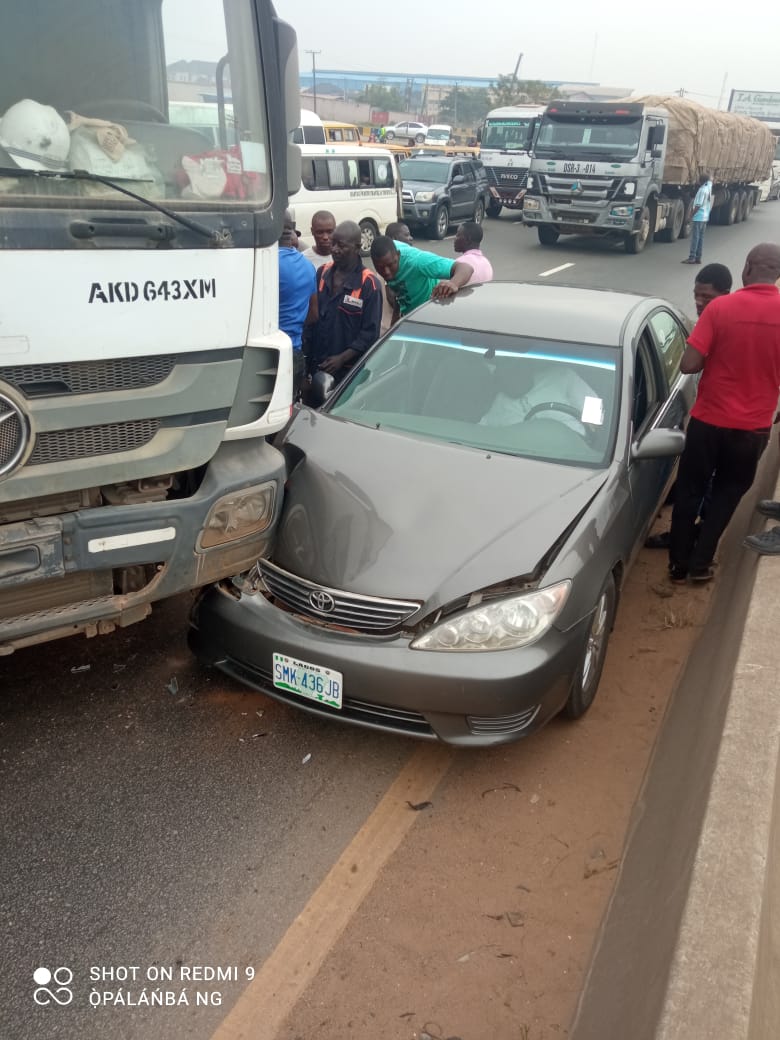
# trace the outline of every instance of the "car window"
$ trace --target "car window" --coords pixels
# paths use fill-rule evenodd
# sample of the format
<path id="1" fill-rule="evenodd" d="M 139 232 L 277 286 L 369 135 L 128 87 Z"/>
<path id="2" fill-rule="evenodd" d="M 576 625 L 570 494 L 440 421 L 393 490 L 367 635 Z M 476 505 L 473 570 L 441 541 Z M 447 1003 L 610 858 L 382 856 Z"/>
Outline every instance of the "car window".
<path id="1" fill-rule="evenodd" d="M 590 468 L 607 466 L 612 454 L 618 411 L 620 356 L 614 348 L 578 343 L 563 343 L 468 330 L 450 330 L 404 321 L 368 354 L 325 407 L 329 414 L 375 428 L 388 428 L 415 436 L 513 455 Z"/>
<path id="2" fill-rule="evenodd" d="M 647 327 L 641 334 L 636 355 L 634 372 L 632 417 L 634 436 L 638 435 L 650 422 L 657 409 L 659 402 L 659 389 L 652 358 L 655 352 L 655 348 Z"/>
<path id="3" fill-rule="evenodd" d="M 679 374 L 679 365 L 686 346 L 686 336 L 685 332 L 675 317 L 667 311 L 657 311 L 649 320 L 658 353 L 667 381 L 670 386 L 674 383 Z"/>

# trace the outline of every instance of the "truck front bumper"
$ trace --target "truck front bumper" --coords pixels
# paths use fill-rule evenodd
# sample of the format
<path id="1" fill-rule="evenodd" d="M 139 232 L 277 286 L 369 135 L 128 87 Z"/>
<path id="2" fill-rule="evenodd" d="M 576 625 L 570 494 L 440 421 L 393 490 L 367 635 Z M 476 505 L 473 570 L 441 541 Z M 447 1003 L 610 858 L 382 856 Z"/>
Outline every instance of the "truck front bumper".
<path id="1" fill-rule="evenodd" d="M 206 468 L 198 490 L 189 497 L 121 505 L 107 505 L 0 526 L 0 656 L 27 645 L 83 631 L 90 636 L 138 621 L 150 613 L 152 602 L 245 570 L 268 551 L 281 507 L 285 465 L 282 455 L 262 438 L 223 443 Z M 262 530 L 232 539 L 228 530 L 218 543 L 206 549 L 201 545 L 207 518 L 228 499 L 242 501 L 242 494 L 269 484 L 273 493 L 270 516 Z M 118 574 L 130 591 L 118 591 Z"/>
<path id="2" fill-rule="evenodd" d="M 523 222 L 534 225 L 548 225 L 554 227 L 562 234 L 603 234 L 615 232 L 632 232 L 636 230 L 641 219 L 641 211 L 633 203 L 620 203 L 608 201 L 598 206 L 582 204 L 575 201 L 563 203 L 557 202 L 545 196 L 535 195 L 526 197 L 523 208 Z"/>

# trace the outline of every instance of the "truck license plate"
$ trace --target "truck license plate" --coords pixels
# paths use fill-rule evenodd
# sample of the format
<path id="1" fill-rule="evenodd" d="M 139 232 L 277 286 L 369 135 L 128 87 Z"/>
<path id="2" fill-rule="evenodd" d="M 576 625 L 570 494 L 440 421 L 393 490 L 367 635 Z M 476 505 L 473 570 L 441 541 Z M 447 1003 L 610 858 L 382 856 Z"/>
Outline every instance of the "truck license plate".
<path id="1" fill-rule="evenodd" d="M 342 708 L 343 675 L 339 672 L 313 664 L 300 661 L 279 653 L 273 653 L 273 686 L 278 688 L 335 708 Z"/>

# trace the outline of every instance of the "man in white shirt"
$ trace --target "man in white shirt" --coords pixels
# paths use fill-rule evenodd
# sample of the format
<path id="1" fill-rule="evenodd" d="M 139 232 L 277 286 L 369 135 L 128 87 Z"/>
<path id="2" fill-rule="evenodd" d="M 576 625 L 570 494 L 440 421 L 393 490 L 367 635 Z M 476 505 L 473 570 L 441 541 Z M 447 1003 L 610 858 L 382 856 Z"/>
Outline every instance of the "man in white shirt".
<path id="1" fill-rule="evenodd" d="M 515 395 L 511 378 L 505 382 L 505 388 L 510 392 L 499 391 L 490 407 L 480 421 L 480 425 L 502 427 L 524 421 L 533 410 L 534 417 L 557 420 L 583 436 L 586 431 L 583 419 L 594 413 L 587 421 L 592 422 L 601 416 L 595 413 L 603 406 L 595 391 L 566 363 L 553 363 L 536 374 L 532 386 L 524 393 Z M 556 403 L 564 408 L 555 408 Z"/>
<path id="2" fill-rule="evenodd" d="M 332 258 L 331 251 L 331 238 L 336 226 L 336 220 L 331 212 L 322 210 L 315 213 L 312 218 L 311 233 L 314 239 L 314 245 L 306 249 L 303 254 L 314 266 L 317 271 L 324 264 L 331 262 Z"/>
<path id="3" fill-rule="evenodd" d="M 704 233 L 709 219 L 712 203 L 713 184 L 708 173 L 703 173 L 700 178 L 698 190 L 694 199 L 692 211 L 692 230 L 689 255 L 682 263 L 691 264 L 700 264 L 702 260 L 702 250 Z"/>
<path id="4" fill-rule="evenodd" d="M 460 259 L 472 267 L 473 273 L 466 285 L 472 285 L 488 282 L 493 279 L 493 269 L 491 264 L 480 248 L 483 237 L 483 228 L 473 220 L 460 224 L 457 230 L 454 242 L 454 251 L 461 254 Z"/>

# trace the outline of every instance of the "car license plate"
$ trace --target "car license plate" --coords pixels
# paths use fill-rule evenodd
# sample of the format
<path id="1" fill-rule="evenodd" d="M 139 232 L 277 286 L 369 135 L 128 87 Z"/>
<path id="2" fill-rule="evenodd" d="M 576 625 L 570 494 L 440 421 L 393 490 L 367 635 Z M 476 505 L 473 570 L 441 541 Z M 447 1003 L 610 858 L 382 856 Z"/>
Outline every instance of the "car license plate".
<path id="1" fill-rule="evenodd" d="M 326 705 L 340 709 L 342 705 L 343 673 L 309 663 L 300 661 L 279 653 L 273 653 L 273 685 L 278 688 Z"/>

